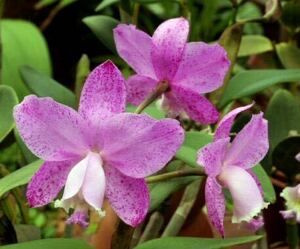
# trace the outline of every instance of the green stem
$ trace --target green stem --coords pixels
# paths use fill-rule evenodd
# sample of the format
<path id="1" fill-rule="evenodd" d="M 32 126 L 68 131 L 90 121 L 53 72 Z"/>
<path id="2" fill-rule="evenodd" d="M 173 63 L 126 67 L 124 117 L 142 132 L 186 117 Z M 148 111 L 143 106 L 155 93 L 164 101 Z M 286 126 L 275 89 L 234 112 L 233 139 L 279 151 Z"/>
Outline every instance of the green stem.
<path id="1" fill-rule="evenodd" d="M 140 4 L 139 3 L 135 3 L 133 8 L 132 23 L 135 25 L 139 24 L 138 23 L 138 17 L 140 8 Z"/>
<path id="2" fill-rule="evenodd" d="M 75 87 L 75 92 L 77 103 L 78 105 L 80 97 L 82 88 L 87 77 L 90 72 L 90 62 L 88 56 L 85 54 L 83 54 L 79 60 L 77 66 L 76 70 Z"/>
<path id="3" fill-rule="evenodd" d="M 147 183 L 152 183 L 164 181 L 179 177 L 190 176 L 205 176 L 205 175 L 204 171 L 200 168 L 199 169 L 195 169 L 179 170 L 171 172 L 153 176 L 146 178 Z"/>
<path id="4" fill-rule="evenodd" d="M 175 236 L 178 234 L 185 222 L 197 198 L 200 187 L 202 180 L 202 179 L 193 182 L 187 186 L 185 190 L 179 205 L 167 226 L 166 227 L 162 235 L 162 237 Z"/>
<path id="5" fill-rule="evenodd" d="M 139 105 L 135 111 L 136 114 L 140 114 L 143 110 L 153 102 L 165 92 L 168 90 L 169 86 L 168 82 L 164 81 L 161 81 L 157 86 L 155 90 Z"/>
<path id="6" fill-rule="evenodd" d="M 287 241 L 290 249 L 298 249 L 299 247 L 298 227 L 298 225 L 296 221 L 291 219 L 292 220 L 287 220 L 286 223 Z"/>
<path id="7" fill-rule="evenodd" d="M 138 244 L 140 244 L 149 240 L 157 238 L 162 227 L 164 222 L 164 219 L 162 215 L 158 212 L 154 212 L 150 217 L 148 224 L 147 224 L 143 233 L 140 239 Z"/>

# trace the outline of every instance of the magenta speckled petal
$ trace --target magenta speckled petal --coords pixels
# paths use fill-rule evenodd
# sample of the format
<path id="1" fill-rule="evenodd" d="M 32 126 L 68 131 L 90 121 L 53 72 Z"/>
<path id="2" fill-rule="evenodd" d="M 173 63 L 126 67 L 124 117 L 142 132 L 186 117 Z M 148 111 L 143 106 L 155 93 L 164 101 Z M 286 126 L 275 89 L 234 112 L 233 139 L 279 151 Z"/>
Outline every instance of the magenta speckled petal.
<path id="1" fill-rule="evenodd" d="M 264 226 L 264 221 L 262 216 L 258 216 L 257 218 L 254 218 L 247 223 L 245 224 L 245 228 L 246 228 L 251 231 L 254 232 L 258 231 L 258 230 Z"/>
<path id="2" fill-rule="evenodd" d="M 234 208 L 232 222 L 237 223 L 243 221 L 249 222 L 252 218 L 258 215 L 261 210 L 267 206 L 262 197 L 260 190 L 252 176 L 245 170 L 239 167 L 233 166 L 229 166 L 222 169 L 222 173 L 218 177 L 219 180 L 224 187 L 228 188 L 232 196 L 234 204 Z"/>
<path id="3" fill-rule="evenodd" d="M 217 122 L 219 115 L 218 111 L 217 110 L 208 99 L 196 92 L 190 89 L 185 88 L 181 86 L 175 86 L 175 85 L 171 87 L 171 90 L 173 94 L 181 105 L 183 110 L 188 114 L 190 118 L 202 124 L 211 124 Z"/>
<path id="4" fill-rule="evenodd" d="M 179 66 L 187 40 L 188 36 L 189 28 L 189 24 L 187 20 L 183 18 L 173 18 L 175 19 L 170 19 L 164 22 L 158 27 L 154 33 L 152 38 L 153 44 L 151 51 L 152 63 L 157 76 L 159 80 L 172 80 Z"/>
<path id="5" fill-rule="evenodd" d="M 151 55 L 152 39 L 149 35 L 144 32 L 139 30 L 133 25 L 119 24 L 114 30 L 114 38 L 116 46 L 118 53 L 135 71 L 138 74 L 154 78 L 156 77 L 152 64 L 151 59 Z"/>
<path id="6" fill-rule="evenodd" d="M 17 128 L 23 140 L 31 151 L 36 155 L 46 161 L 61 161 L 71 159 L 86 152 L 89 147 L 89 142 L 86 134 L 89 129 L 86 123 L 78 113 L 69 107 L 63 105 L 56 102 L 50 98 L 39 98 L 33 95 L 25 97 L 21 104 L 17 105 L 14 110 L 14 116 Z"/>
<path id="7" fill-rule="evenodd" d="M 253 117 L 246 126 L 238 133 L 233 142 L 228 152 L 225 162 L 226 165 L 232 165 L 241 167 L 246 169 L 254 166 L 261 161 L 266 154 L 268 150 L 269 146 L 268 139 L 268 126 L 267 121 L 263 117 L 263 113 L 251 116 Z"/>
<path id="8" fill-rule="evenodd" d="M 40 169 L 35 173 L 28 186 L 26 195 L 30 206 L 33 207 L 37 207 L 45 205 L 51 202 L 58 194 L 63 187 L 66 181 L 68 175 L 75 163 L 74 161 L 63 161 L 61 162 L 44 162 Z"/>
<path id="9" fill-rule="evenodd" d="M 237 115 L 242 112 L 250 108 L 255 104 L 253 102 L 252 104 L 245 106 L 237 108 L 231 111 L 223 117 L 221 121 L 219 123 L 214 136 L 214 140 L 217 140 L 221 138 L 225 138 L 230 136 L 230 132 L 234 121 Z"/>
<path id="10" fill-rule="evenodd" d="M 164 167 L 172 158 L 183 142 L 184 137 L 184 133 L 178 121 L 171 119 L 156 120 L 147 115 L 140 115 L 127 113 L 116 115 L 102 123 L 101 130 L 99 137 L 99 147 L 103 149 L 102 154 L 104 161 L 115 167 L 124 174 L 130 176 L 130 177 L 141 178 L 151 175 Z"/>
<path id="11" fill-rule="evenodd" d="M 230 65 L 230 61 L 228 60 L 226 52 L 224 48 L 218 44 L 214 44 L 210 45 L 202 42 L 192 42 L 186 44 L 181 63 L 175 76 L 171 84 L 181 85 L 194 91 L 200 93 L 207 93 L 212 91 L 222 86 L 224 78 L 228 70 Z"/>
<path id="12" fill-rule="evenodd" d="M 143 102 L 150 93 L 156 88 L 158 81 L 154 79 L 144 76 L 138 75 L 134 75 L 130 77 L 129 77 L 127 81 L 126 82 L 127 98 L 127 102 L 132 103 L 130 104 L 138 105 Z"/>
<path id="13" fill-rule="evenodd" d="M 121 113 L 125 110 L 126 96 L 125 80 L 121 73 L 115 65 L 111 61 L 107 61 L 100 65 L 93 70 L 89 75 L 86 81 L 82 91 L 80 100 L 79 113 L 86 119 L 91 121 L 95 125 L 99 125 L 102 119 L 113 114 Z"/>
<path id="14" fill-rule="evenodd" d="M 204 167 L 206 173 L 210 176 L 214 177 L 218 175 L 220 173 L 227 150 L 229 145 L 230 139 L 231 138 L 225 138 L 209 144 L 207 145 L 203 148 L 199 150 L 198 154 L 197 163 L 202 166 Z"/>
<path id="15" fill-rule="evenodd" d="M 205 199 L 207 208 L 208 216 L 210 220 L 213 225 L 220 233 L 224 238 L 224 225 L 223 225 L 225 210 L 225 201 L 223 193 L 222 188 L 219 183 L 218 183 L 214 177 L 208 177 L 206 181 L 205 190 Z"/>
<path id="16" fill-rule="evenodd" d="M 110 204 L 119 217 L 126 223 L 134 227 L 140 224 L 144 219 L 147 213 L 149 206 L 150 198 L 148 189 L 146 183 L 144 179 L 137 179 L 126 176 L 121 173 L 116 169 L 112 167 L 108 166 L 105 171 L 106 175 L 107 182 L 106 189 L 106 196 L 109 200 Z"/>

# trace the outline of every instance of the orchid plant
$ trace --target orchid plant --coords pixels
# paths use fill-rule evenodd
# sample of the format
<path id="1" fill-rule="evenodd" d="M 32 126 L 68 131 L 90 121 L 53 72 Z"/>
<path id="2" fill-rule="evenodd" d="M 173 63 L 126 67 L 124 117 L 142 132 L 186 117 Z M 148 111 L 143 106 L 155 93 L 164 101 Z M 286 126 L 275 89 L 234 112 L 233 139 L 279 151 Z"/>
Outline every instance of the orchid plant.
<path id="1" fill-rule="evenodd" d="M 199 31 L 189 4 L 185 1 L 179 1 L 184 15 L 165 20 L 155 28 L 147 22 L 138 25 L 140 8 L 145 2 L 130 1 L 102 1 L 98 9 L 120 2 L 121 22 L 108 17 L 98 16 L 88 17 L 83 20 L 104 44 L 116 54 L 109 59 L 102 57 L 93 58 L 92 63 L 102 61 L 91 72 L 88 57 L 84 55 L 79 62 L 76 74 L 75 94 L 50 78 L 32 68 L 21 66 L 20 73 L 30 92 L 25 94 L 17 92 L 21 101 L 16 97 L 15 89 L 0 85 L 0 142 L 10 142 L 13 128 L 19 150 L 25 155 L 21 159 L 32 163 L 9 174 L 0 166 L 0 175 L 8 175 L 0 179 L 0 204 L 9 220 L 13 220 L 10 200 L 4 194 L 17 187 L 17 192 L 12 192 L 25 223 L 29 223 L 27 215 L 28 207 L 17 201 L 21 185 L 26 184 L 26 199 L 28 206 L 42 213 L 49 208 L 55 213 L 62 212 L 64 232 L 72 235 L 74 227 L 84 234 L 96 233 L 99 238 L 110 237 L 109 246 L 101 245 L 101 249 L 215 248 L 255 242 L 258 249 L 266 249 L 268 245 L 261 235 L 265 233 L 265 216 L 270 204 L 277 200 L 273 184 L 283 189 L 281 193 L 286 209 L 279 210 L 288 225 L 293 225 L 286 239 L 291 249 L 296 249 L 299 243 L 297 236 L 297 225 L 300 221 L 300 188 L 295 167 L 286 171 L 280 167 L 283 161 L 299 166 L 300 156 L 300 147 L 290 140 L 299 140 L 299 134 L 292 121 L 285 125 L 288 131 L 276 127 L 283 120 L 277 118 L 288 113 L 285 117 L 297 117 L 298 103 L 291 94 L 283 90 L 275 93 L 267 107 L 258 97 L 251 103 L 252 95 L 274 84 L 290 81 L 299 81 L 300 72 L 295 69 L 283 72 L 273 69 L 269 72 L 255 71 L 249 76 L 246 63 L 238 57 L 252 56 L 253 47 L 245 49 L 255 37 L 244 38 L 244 34 L 253 22 L 264 23 L 274 19 L 280 9 L 276 3 L 270 7 L 266 5 L 266 13 L 254 19 L 239 20 L 239 9 L 245 1 L 231 1 L 233 10 L 229 26 L 209 39 L 208 29 L 202 40 L 196 35 L 205 31 L 205 22 L 200 25 L 203 30 Z M 196 222 L 196 214 L 208 217 L 208 222 L 201 218 L 201 224 L 218 238 L 209 239 L 176 237 L 190 218 Z M 254 236 L 231 238 L 230 225 L 234 225 L 237 230 L 244 229 Z M 3 106 L 9 108 L 8 124 L 2 130 L 1 119 Z M 277 53 L 290 45 L 271 43 L 268 53 L 276 47 Z M 74 244 L 68 248 L 90 249 L 85 242 L 81 248 Z M 44 249 L 43 245 L 29 242 L 29 246 Z M 296 64 L 293 59 L 292 65 L 281 61 L 282 65 L 292 68 Z M 1 242 L 2 214 L 0 210 L 0 246 Z M 41 25 L 41 29 L 48 28 L 48 19 Z M 46 3 L 42 1 L 35 8 L 43 8 Z M 277 54 L 281 60 L 290 53 Z M 183 188 L 183 195 L 172 195 Z M 256 57 L 250 57 L 248 64 L 255 62 Z M 286 179 L 287 184 L 279 181 L 276 177 Z M 261 50 L 269 45 L 265 40 Z M 264 95 L 268 99 L 273 90 Z M 63 5 L 63 1 L 58 4 L 59 11 Z M 296 28 L 291 31 L 294 35 L 298 32 Z M 157 11 L 152 5 L 148 10 Z"/>

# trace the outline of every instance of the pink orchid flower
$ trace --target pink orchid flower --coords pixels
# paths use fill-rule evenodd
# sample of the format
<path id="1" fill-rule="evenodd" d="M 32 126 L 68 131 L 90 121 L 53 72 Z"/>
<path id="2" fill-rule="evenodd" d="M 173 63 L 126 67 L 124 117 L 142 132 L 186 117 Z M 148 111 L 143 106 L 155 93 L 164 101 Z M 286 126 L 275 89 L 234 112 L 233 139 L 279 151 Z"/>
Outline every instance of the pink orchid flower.
<path id="1" fill-rule="evenodd" d="M 300 222 L 300 184 L 296 185 L 298 186 L 292 187 L 287 187 L 281 192 L 280 196 L 284 198 L 286 202 L 286 210 L 284 211 L 280 211 L 284 219 L 295 219 L 299 224 Z"/>
<path id="2" fill-rule="evenodd" d="M 261 161 L 266 154 L 269 148 L 268 139 L 268 131 L 267 122 L 263 117 L 263 113 L 253 115 L 249 122 L 236 136 L 232 142 L 230 140 L 230 131 L 235 118 L 239 113 L 250 108 L 253 105 L 249 105 L 235 109 L 229 113 L 220 121 L 215 134 L 214 141 L 198 151 L 198 164 L 203 166 L 206 173 L 208 175 L 205 188 L 205 196 L 208 215 L 212 223 L 224 237 L 224 227 L 223 223 L 225 210 L 225 201 L 222 189 L 225 188 L 229 189 L 234 203 L 232 222 L 236 223 L 244 221 L 248 222 L 252 222 L 252 218 L 258 215 L 261 210 L 267 206 L 263 199 L 260 183 L 258 181 L 251 168 Z"/>
<path id="3" fill-rule="evenodd" d="M 182 129 L 176 120 L 166 119 L 158 121 L 147 115 L 140 115 L 129 113 L 124 113 L 126 96 L 125 81 L 117 67 L 112 62 L 107 61 L 95 69 L 88 77 L 83 88 L 78 112 L 69 107 L 56 102 L 50 98 L 39 98 L 33 95 L 26 97 L 22 103 L 15 107 L 14 114 L 17 127 L 28 148 L 45 162 L 33 177 L 27 189 L 27 196 L 30 206 L 36 207 L 44 205 L 52 201 L 64 186 L 62 198 L 55 204 L 68 211 L 72 208 L 74 212 L 67 221 L 71 223 L 77 223 L 84 226 L 88 225 L 88 210 L 95 210 L 102 214 L 102 207 L 104 198 L 108 199 L 113 209 L 124 222 L 132 226 L 137 226 L 144 218 L 147 212 L 149 204 L 149 193 L 144 178 L 160 170 L 173 156 L 182 143 L 184 135 Z"/>
<path id="4" fill-rule="evenodd" d="M 152 37 L 144 32 L 139 30 L 133 25 L 120 24 L 114 30 L 114 37 L 118 53 L 137 73 L 129 78 L 126 83 L 128 94 L 127 101 L 135 105 L 139 105 L 161 82 L 167 83 L 169 87 L 168 91 L 163 96 L 163 107 L 169 110 L 170 116 L 177 116 L 180 112 L 184 111 L 193 119 L 204 124 L 215 123 L 218 119 L 218 112 L 214 106 L 202 95 L 218 88 L 223 84 L 223 80 L 229 67 L 230 63 L 227 57 L 226 52 L 219 44 L 209 45 L 202 42 L 193 42 L 187 43 L 189 28 L 189 24 L 187 20 L 183 18 L 175 18 L 163 22 L 155 31 Z"/>

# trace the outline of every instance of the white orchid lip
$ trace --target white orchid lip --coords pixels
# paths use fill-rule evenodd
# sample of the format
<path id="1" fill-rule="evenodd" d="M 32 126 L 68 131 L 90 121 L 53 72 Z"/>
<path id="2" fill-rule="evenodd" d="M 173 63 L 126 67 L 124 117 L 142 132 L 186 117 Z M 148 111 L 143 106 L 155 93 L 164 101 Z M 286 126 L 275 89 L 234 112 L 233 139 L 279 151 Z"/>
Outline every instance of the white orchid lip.
<path id="1" fill-rule="evenodd" d="M 71 208 L 75 210 L 74 212 L 80 212 L 87 213 L 91 209 L 97 211 L 100 216 L 104 216 L 105 212 L 102 210 L 102 206 L 104 198 L 105 188 L 105 176 L 103 168 L 103 162 L 101 157 L 99 153 L 89 152 L 84 158 L 73 167 L 68 176 L 67 179 L 63 194 L 62 199 L 55 202 L 55 206 L 64 208 L 68 213 Z"/>

